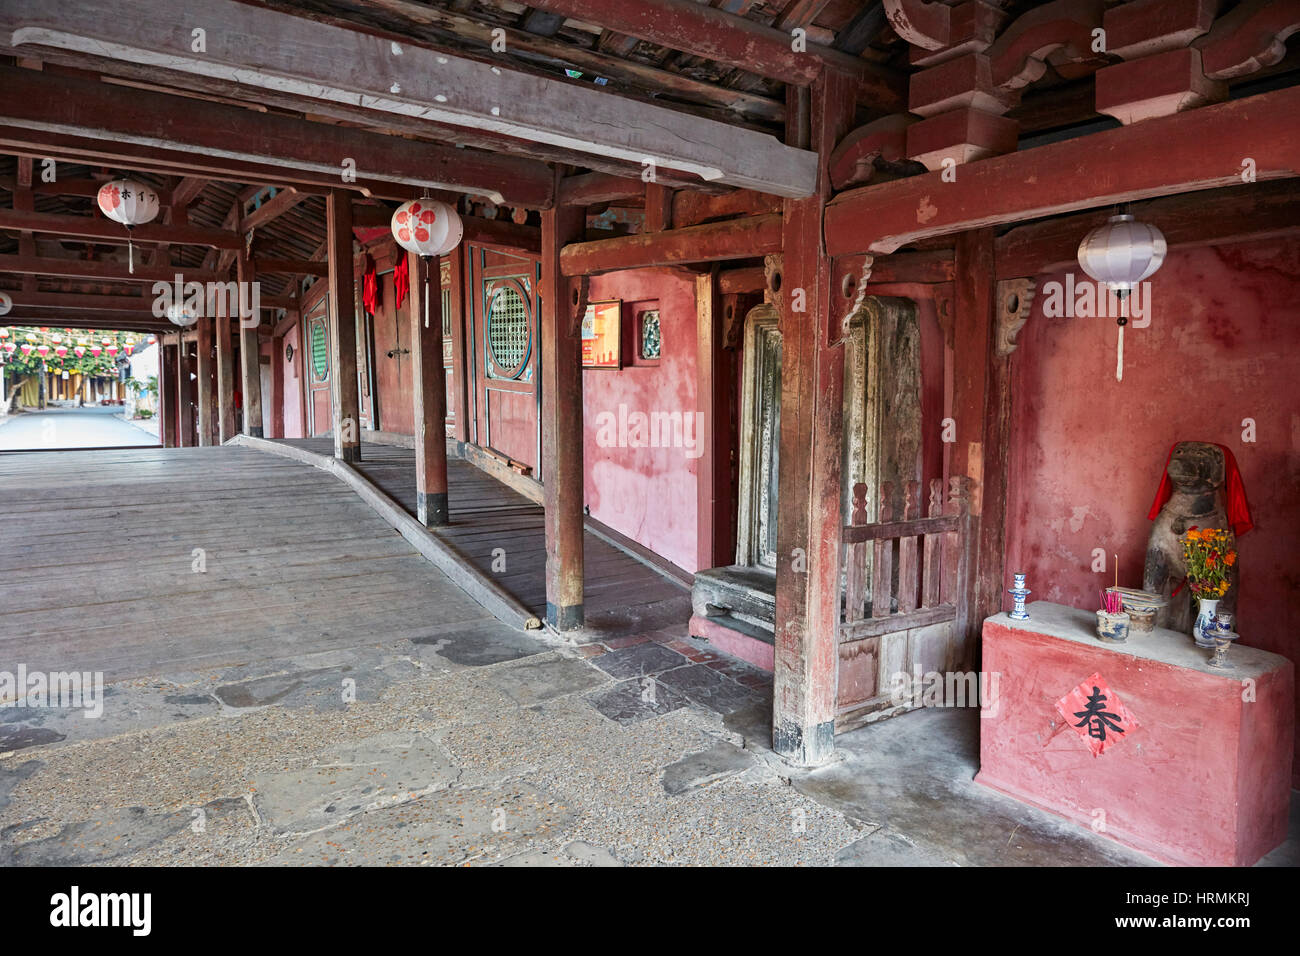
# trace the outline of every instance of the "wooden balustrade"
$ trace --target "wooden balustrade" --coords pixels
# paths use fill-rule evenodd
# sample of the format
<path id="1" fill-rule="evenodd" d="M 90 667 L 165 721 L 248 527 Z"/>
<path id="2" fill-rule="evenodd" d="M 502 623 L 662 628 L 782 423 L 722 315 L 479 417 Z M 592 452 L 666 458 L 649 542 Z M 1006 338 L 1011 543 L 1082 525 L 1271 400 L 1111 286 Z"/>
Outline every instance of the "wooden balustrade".
<path id="1" fill-rule="evenodd" d="M 840 634 L 841 642 L 957 619 L 970 537 L 969 477 L 952 477 L 947 503 L 942 502 L 942 479 L 930 481 L 929 517 L 917 517 L 919 481 L 908 481 L 905 486 L 903 516 L 897 521 L 892 512 L 892 484 L 884 481 L 881 486 L 879 521 L 867 522 L 866 505 L 867 485 L 854 485 L 851 523 L 844 526 L 842 539 L 845 549 L 845 609 Z"/>

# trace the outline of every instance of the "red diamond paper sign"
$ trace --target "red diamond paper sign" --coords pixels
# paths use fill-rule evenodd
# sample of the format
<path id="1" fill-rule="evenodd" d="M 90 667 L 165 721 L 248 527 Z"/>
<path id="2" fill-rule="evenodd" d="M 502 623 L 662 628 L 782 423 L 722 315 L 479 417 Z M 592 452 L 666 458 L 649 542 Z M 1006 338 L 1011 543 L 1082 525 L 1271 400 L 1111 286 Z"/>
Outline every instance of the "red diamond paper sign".
<path id="1" fill-rule="evenodd" d="M 1099 673 L 1094 673 L 1055 703 L 1057 710 L 1066 721 L 1082 738 L 1094 756 L 1098 756 L 1110 747 L 1126 738 L 1138 725 L 1136 719 L 1126 708 Z"/>

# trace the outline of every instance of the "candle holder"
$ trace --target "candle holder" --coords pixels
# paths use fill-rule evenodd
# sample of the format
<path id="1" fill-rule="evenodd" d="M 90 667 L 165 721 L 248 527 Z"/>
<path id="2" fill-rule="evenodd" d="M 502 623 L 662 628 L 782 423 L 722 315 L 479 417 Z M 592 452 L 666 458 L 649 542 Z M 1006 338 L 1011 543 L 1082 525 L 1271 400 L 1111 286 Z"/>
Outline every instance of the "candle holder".
<path id="1" fill-rule="evenodd" d="M 1029 616 L 1025 607 L 1025 597 L 1033 592 L 1025 587 L 1026 579 L 1026 573 L 1014 573 L 1014 587 L 1007 590 L 1013 597 L 1013 608 L 1009 613 L 1009 617 L 1016 620 L 1028 620 Z"/>
<path id="2" fill-rule="evenodd" d="M 1230 648 L 1239 635 L 1229 630 L 1216 629 L 1206 632 L 1206 637 L 1212 639 L 1214 649 L 1209 661 L 1209 666 L 1220 669 L 1231 669 L 1235 666 L 1227 660 L 1227 655 Z"/>

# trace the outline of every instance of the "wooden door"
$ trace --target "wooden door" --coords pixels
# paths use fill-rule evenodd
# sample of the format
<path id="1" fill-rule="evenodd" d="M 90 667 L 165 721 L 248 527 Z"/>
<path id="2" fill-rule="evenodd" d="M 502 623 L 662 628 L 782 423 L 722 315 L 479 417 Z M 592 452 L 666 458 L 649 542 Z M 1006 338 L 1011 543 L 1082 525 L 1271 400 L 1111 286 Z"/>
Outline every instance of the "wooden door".
<path id="1" fill-rule="evenodd" d="M 540 460 L 540 391 L 536 384 L 538 365 L 538 325 L 540 260 L 476 247 L 470 247 L 473 316 L 474 408 L 472 439 L 476 444 L 531 467 L 535 476 Z"/>
<path id="2" fill-rule="evenodd" d="M 743 364 L 737 544 L 737 565 L 766 568 L 774 572 L 776 564 L 776 528 L 778 491 L 782 339 L 777 311 L 769 305 L 760 305 L 746 316 Z"/>
<path id="3" fill-rule="evenodd" d="M 302 348 L 305 359 L 307 379 L 307 418 L 309 435 L 315 437 L 332 433 L 331 382 L 328 297 L 326 293 L 313 305 L 303 323 L 303 339 Z"/>

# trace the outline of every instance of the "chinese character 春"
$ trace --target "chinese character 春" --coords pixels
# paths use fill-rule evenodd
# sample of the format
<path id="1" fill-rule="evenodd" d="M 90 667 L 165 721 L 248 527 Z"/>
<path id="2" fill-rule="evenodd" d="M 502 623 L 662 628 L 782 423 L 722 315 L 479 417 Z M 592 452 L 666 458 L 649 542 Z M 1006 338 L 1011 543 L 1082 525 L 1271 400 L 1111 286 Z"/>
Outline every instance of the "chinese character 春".
<path id="1" fill-rule="evenodd" d="M 1082 718 L 1075 726 L 1080 727 L 1087 725 L 1088 735 L 1105 742 L 1107 728 L 1122 736 L 1125 732 L 1120 722 L 1120 716 L 1104 709 L 1107 696 L 1101 693 L 1099 687 L 1094 686 L 1083 711 L 1075 712 L 1074 716 Z"/>

